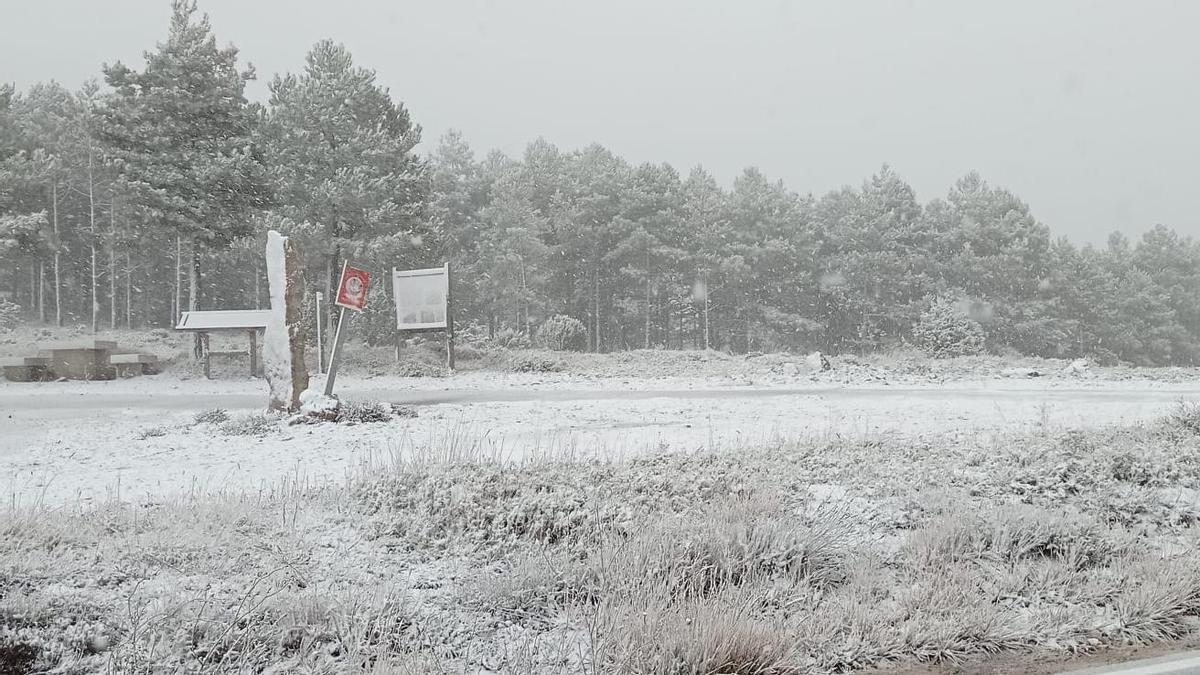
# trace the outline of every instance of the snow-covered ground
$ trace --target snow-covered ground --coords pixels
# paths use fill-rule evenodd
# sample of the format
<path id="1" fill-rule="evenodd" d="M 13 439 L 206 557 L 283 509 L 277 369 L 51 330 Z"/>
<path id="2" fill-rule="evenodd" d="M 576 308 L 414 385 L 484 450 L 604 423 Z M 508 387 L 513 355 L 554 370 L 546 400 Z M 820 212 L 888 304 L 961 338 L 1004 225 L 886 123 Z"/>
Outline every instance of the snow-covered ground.
<path id="1" fill-rule="evenodd" d="M 25 504 L 38 499 L 57 504 L 108 498 L 149 499 L 181 493 L 274 488 L 288 481 L 341 481 L 363 469 L 415 454 L 465 454 L 508 459 L 558 453 L 605 457 L 652 450 L 686 451 L 706 447 L 734 448 L 798 437 L 965 434 L 985 437 L 1001 433 L 1125 424 L 1160 416 L 1181 400 L 1200 399 L 1200 386 L 1158 382 L 999 380 L 906 386 L 832 386 L 809 382 L 758 387 L 726 379 L 586 378 L 563 374 L 529 375 L 475 372 L 444 379 L 339 377 L 338 390 L 343 398 L 413 404 L 417 418 L 351 426 L 330 424 L 290 426 L 280 419 L 262 436 L 224 434 L 217 425 L 193 423 L 196 413 L 220 407 L 242 416 L 265 410 L 268 391 L 262 380 L 208 381 L 164 375 L 109 382 L 0 383 L 0 477 L 9 484 L 7 497 Z"/>

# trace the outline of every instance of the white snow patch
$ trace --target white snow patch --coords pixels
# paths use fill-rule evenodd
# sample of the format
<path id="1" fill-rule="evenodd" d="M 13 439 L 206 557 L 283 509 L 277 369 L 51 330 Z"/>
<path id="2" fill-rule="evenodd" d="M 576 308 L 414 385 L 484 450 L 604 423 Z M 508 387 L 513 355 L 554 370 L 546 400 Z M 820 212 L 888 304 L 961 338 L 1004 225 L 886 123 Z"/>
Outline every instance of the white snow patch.
<path id="1" fill-rule="evenodd" d="M 272 401 L 290 402 L 292 394 L 292 359 L 289 336 L 289 329 L 286 322 L 286 278 L 285 247 L 287 239 L 272 229 L 268 232 L 265 255 L 270 297 L 271 313 L 264 332 L 263 359 L 264 365 L 264 375 L 269 385 Z"/>
<path id="2" fill-rule="evenodd" d="M 301 405 L 300 413 L 307 415 L 321 416 L 335 412 L 339 406 L 339 400 L 330 396 L 326 396 L 321 390 L 310 388 L 302 392 L 299 398 Z"/>

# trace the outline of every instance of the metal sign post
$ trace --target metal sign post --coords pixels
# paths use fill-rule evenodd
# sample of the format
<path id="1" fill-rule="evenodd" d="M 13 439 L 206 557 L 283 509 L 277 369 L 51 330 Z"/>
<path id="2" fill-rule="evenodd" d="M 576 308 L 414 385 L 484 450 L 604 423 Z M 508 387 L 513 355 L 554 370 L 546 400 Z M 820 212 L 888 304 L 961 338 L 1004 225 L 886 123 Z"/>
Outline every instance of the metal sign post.
<path id="1" fill-rule="evenodd" d="M 331 396 L 341 356 L 342 347 L 347 330 L 347 309 L 361 311 L 366 305 L 369 275 L 366 271 L 350 267 L 347 261 L 344 265 L 335 302 L 337 306 L 341 307 L 324 388 L 324 396 Z"/>
<path id="2" fill-rule="evenodd" d="M 343 306 L 340 311 L 326 378 L 324 392 L 325 396 L 331 396 L 338 368 L 340 361 L 341 351 L 344 335 L 344 328 L 347 317 L 347 308 Z"/>
<path id="3" fill-rule="evenodd" d="M 315 297 L 316 307 L 315 311 L 316 325 L 316 335 L 318 358 L 318 373 L 324 373 L 324 357 L 322 337 L 322 333 L 323 319 L 321 306 L 323 298 L 323 292 L 317 292 Z"/>

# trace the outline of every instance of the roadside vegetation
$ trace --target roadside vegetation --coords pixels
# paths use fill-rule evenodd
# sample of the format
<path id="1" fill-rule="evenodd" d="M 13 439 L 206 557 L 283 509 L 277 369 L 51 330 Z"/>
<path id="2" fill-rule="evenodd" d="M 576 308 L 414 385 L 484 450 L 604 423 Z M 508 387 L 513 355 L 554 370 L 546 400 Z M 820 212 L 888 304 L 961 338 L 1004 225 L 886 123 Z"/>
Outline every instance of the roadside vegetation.
<path id="1" fill-rule="evenodd" d="M 117 673 L 193 672 L 348 673 L 491 671 L 513 673 L 760 673 L 845 672 L 880 667 L 969 663 L 997 654 L 1061 657 L 1188 636 L 1200 623 L 1200 408 L 1182 404 L 1168 419 L 1134 428 L 965 439 L 838 438 L 765 447 L 599 461 L 550 456 L 515 465 L 449 451 L 376 468 L 344 486 L 277 485 L 275 491 L 148 504 L 112 503 L 85 510 L 9 507 L 0 518 L 0 672 Z M 202 423 L 230 424 L 211 411 Z"/>
<path id="2" fill-rule="evenodd" d="M 918 384 L 1006 378 L 1028 378 L 1072 380 L 1192 382 L 1200 377 L 1200 367 L 1146 368 L 1108 362 L 983 354 L 934 357 L 914 347 L 864 355 L 790 352 L 735 354 L 714 350 L 641 349 L 599 354 L 547 348 L 513 335 L 489 338 L 477 327 L 460 330 L 456 345 L 456 372 L 446 369 L 445 344 L 438 339 L 415 338 L 405 343 L 397 360 L 395 346 L 370 346 L 357 341 L 346 352 L 340 373 L 350 377 L 400 377 L 445 378 L 457 374 L 513 374 L 562 379 L 581 378 L 706 379 L 719 384 Z M 117 341 L 122 348 L 158 355 L 164 378 L 202 379 L 203 366 L 192 357 L 189 336 L 163 329 L 106 331 L 95 337 Z M 0 338 L 0 358 L 36 353 L 39 344 L 88 340 L 93 336 L 84 329 L 23 326 Z M 212 372 L 214 379 L 245 380 L 247 363 L 245 357 L 213 360 Z M 214 334 L 213 349 L 245 349 L 244 336 Z M 314 371 L 317 361 L 314 341 L 306 360 Z"/>

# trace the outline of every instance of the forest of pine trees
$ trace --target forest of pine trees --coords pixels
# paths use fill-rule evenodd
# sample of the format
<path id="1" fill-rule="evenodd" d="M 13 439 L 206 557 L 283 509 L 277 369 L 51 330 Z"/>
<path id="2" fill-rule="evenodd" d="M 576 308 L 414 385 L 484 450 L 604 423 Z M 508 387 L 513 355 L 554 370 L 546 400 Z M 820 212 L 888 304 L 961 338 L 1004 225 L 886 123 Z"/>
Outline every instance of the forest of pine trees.
<path id="1" fill-rule="evenodd" d="M 385 280 L 390 268 L 454 264 L 458 323 L 484 334 L 531 335 L 546 318 L 563 313 L 584 322 L 588 349 L 709 348 L 739 352 L 790 349 L 859 352 L 893 348 L 911 342 L 914 324 L 935 300 L 951 299 L 982 327 L 989 351 L 1157 364 L 1195 364 L 1200 358 L 1200 245 L 1160 225 L 1135 242 L 1114 233 L 1104 248 L 1080 247 L 1051 235 L 1017 196 L 969 172 L 939 198 L 922 204 L 907 183 L 886 165 L 862 183 L 818 197 L 795 192 L 750 167 L 727 189 L 699 166 L 683 175 L 667 164 L 632 165 L 599 145 L 567 151 L 538 138 L 516 159 L 495 152 L 478 158 L 458 133 L 447 133 L 426 155 L 417 151 L 422 131 L 405 108 L 338 44 L 324 40 L 313 47 L 301 72 L 273 77 L 266 104 L 248 102 L 243 89 L 254 74 L 232 47 L 222 48 L 193 2 L 177 0 L 166 39 L 149 52 L 141 69 L 119 63 L 104 66 L 101 79 L 73 92 L 52 81 L 21 91 L 0 84 L 0 302 L 15 303 L 29 321 L 107 328 L 167 327 L 187 308 L 257 308 L 268 302 L 261 255 L 266 229 L 277 229 L 298 239 L 306 255 L 310 290 L 328 292 L 341 260 L 349 258 Z M 383 343 L 391 339 L 387 282 L 374 284 L 366 335 Z"/>

